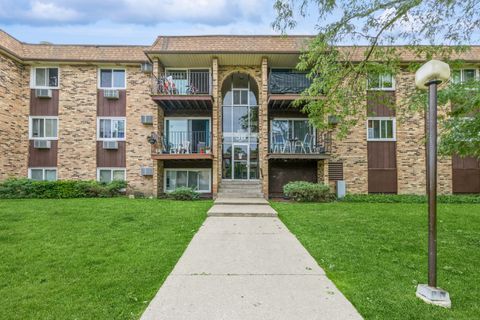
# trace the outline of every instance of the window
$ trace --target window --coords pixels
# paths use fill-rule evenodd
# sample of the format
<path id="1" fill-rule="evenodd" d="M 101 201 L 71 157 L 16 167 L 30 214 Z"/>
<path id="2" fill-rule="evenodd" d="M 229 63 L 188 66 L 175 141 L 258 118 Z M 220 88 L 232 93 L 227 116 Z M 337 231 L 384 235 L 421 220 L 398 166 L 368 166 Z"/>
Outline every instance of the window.
<path id="1" fill-rule="evenodd" d="M 31 83 L 32 88 L 58 88 L 59 84 L 59 69 L 56 67 L 52 68 L 42 67 L 33 68 Z"/>
<path id="2" fill-rule="evenodd" d="M 41 181 L 56 181 L 57 179 L 57 169 L 55 168 L 29 168 L 28 174 L 28 178 L 32 180 Z"/>
<path id="3" fill-rule="evenodd" d="M 99 85 L 100 89 L 126 89 L 126 81 L 125 79 L 126 73 L 124 69 L 100 69 L 99 76 L 100 80 Z"/>
<path id="4" fill-rule="evenodd" d="M 125 140 L 125 125 L 126 121 L 125 118 L 98 118 L 97 127 L 97 131 L 98 135 L 97 140 Z"/>
<path id="5" fill-rule="evenodd" d="M 170 192 L 180 187 L 187 187 L 191 188 L 200 193 L 207 193 L 211 191 L 211 182 L 211 169 L 166 169 L 165 172 L 166 177 L 165 182 L 165 188 L 166 192 Z"/>
<path id="6" fill-rule="evenodd" d="M 395 141 L 396 135 L 395 130 L 396 132 L 396 126 L 395 119 L 389 118 L 376 117 L 374 118 L 369 118 L 367 122 L 368 122 L 367 133 L 367 141 Z"/>
<path id="7" fill-rule="evenodd" d="M 457 84 L 474 81 L 478 78 L 476 69 L 456 69 L 458 70 L 453 70 L 452 75 L 452 80 L 451 78 L 452 83 Z"/>
<path id="8" fill-rule="evenodd" d="M 115 180 L 124 181 L 125 181 L 126 171 L 124 168 L 98 168 L 97 171 L 97 181 L 104 183 L 109 183 Z"/>
<path id="9" fill-rule="evenodd" d="M 30 117 L 29 126 L 29 139 L 57 139 L 58 135 L 58 117 Z"/>
<path id="10" fill-rule="evenodd" d="M 210 119 L 206 118 L 189 119 L 185 118 L 165 118 L 165 134 L 167 151 L 174 153 L 180 150 L 184 150 L 190 153 L 199 153 L 206 147 L 210 147 Z"/>
<path id="11" fill-rule="evenodd" d="M 368 76 L 368 86 L 367 84 L 368 89 L 373 90 L 394 90 L 395 81 L 393 75 L 391 74 L 372 74 Z"/>

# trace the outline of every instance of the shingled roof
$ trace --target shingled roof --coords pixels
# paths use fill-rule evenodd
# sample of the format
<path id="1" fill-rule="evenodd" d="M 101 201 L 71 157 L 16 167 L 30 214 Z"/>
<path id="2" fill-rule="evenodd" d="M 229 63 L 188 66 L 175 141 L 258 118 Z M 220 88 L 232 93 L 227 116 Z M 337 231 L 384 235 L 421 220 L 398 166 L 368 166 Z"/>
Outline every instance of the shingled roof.
<path id="1" fill-rule="evenodd" d="M 67 45 L 45 44 L 32 44 L 24 43 L 19 41 L 2 30 L 0 30 L 0 48 L 18 59 L 28 61 L 64 61 L 87 62 L 141 62 L 148 61 L 145 51 L 149 46 L 123 46 L 91 45 Z"/>
<path id="2" fill-rule="evenodd" d="M 237 53 L 298 53 L 306 48 L 309 41 L 314 38 L 311 36 L 272 36 L 270 35 L 262 36 L 212 35 L 210 36 L 159 36 L 151 47 L 146 51 L 149 53 L 206 53 L 226 53 L 228 52 Z"/>

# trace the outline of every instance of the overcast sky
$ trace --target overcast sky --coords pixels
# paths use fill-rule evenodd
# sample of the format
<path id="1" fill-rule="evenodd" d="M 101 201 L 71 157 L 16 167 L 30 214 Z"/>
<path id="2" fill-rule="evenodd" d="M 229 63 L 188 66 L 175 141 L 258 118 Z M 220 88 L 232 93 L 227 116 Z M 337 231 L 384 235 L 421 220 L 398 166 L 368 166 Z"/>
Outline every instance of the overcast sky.
<path id="1" fill-rule="evenodd" d="M 151 44 L 158 35 L 236 34 L 275 34 L 271 27 L 275 14 L 273 7 L 273 0 L 244 0 L 240 1 L 228 0 L 0 0 L 0 28 L 22 41 L 33 43 L 44 41 L 56 43 L 134 44 Z M 315 22 L 312 17 L 301 21 L 296 29 L 289 32 L 291 34 L 315 34 Z"/>

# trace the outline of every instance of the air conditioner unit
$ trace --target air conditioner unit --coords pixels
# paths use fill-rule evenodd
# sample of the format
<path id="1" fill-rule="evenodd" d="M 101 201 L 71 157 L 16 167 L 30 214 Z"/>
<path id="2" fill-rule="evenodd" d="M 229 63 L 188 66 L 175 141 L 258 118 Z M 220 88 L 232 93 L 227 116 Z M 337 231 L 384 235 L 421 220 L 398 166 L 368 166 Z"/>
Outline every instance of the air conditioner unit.
<path id="1" fill-rule="evenodd" d="M 111 89 L 105 89 L 104 92 L 104 97 L 108 99 L 119 99 L 119 90 Z"/>
<path id="2" fill-rule="evenodd" d="M 52 90 L 50 89 L 36 89 L 35 92 L 35 96 L 38 98 L 51 98 L 52 96 Z"/>
<path id="3" fill-rule="evenodd" d="M 151 63 L 147 62 L 141 64 L 141 71 L 146 73 L 150 73 L 153 72 L 153 65 Z"/>
<path id="4" fill-rule="evenodd" d="M 141 176 L 153 176 L 153 167 L 141 167 Z"/>
<path id="5" fill-rule="evenodd" d="M 153 116 L 151 115 L 142 115 L 141 118 L 141 123 L 145 125 L 152 125 L 153 123 Z"/>
<path id="6" fill-rule="evenodd" d="M 34 140 L 34 148 L 39 149 L 50 149 L 51 147 L 51 141 L 49 140 Z"/>
<path id="7" fill-rule="evenodd" d="M 118 149 L 118 142 L 116 141 L 103 141 L 103 149 L 113 150 Z"/>

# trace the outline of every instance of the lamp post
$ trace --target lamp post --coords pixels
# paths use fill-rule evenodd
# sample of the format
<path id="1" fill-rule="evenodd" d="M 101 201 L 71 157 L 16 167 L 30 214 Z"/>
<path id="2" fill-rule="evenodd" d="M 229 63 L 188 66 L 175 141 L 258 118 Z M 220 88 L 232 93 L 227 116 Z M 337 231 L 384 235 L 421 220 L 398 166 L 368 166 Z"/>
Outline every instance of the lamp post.
<path id="1" fill-rule="evenodd" d="M 437 60 L 431 60 L 418 69 L 415 75 L 415 83 L 418 89 L 428 89 L 429 93 L 429 104 L 427 114 L 427 133 L 426 164 L 427 180 L 428 212 L 428 284 L 419 284 L 417 287 L 416 296 L 428 303 L 444 307 L 451 308 L 451 302 L 448 292 L 437 287 L 437 276 L 436 272 L 437 266 L 437 235 L 436 231 L 437 195 L 437 88 L 440 83 L 450 78 L 450 69 L 448 64 Z"/>

